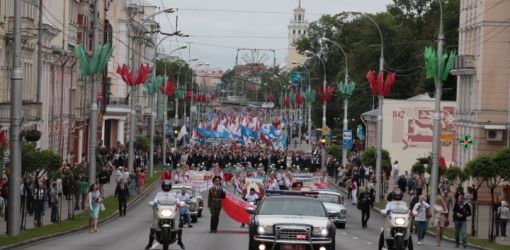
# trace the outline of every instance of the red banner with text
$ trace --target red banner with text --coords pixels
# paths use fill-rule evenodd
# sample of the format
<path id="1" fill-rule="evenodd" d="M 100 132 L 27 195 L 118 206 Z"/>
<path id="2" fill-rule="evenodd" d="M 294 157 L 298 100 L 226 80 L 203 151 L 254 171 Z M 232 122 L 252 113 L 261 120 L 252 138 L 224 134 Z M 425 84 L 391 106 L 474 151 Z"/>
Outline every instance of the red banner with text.
<path id="1" fill-rule="evenodd" d="M 222 207 L 226 214 L 234 220 L 240 223 L 248 224 L 250 221 L 250 217 L 251 215 L 246 212 L 246 208 L 251 205 L 250 204 L 240 198 L 229 192 L 225 192 L 226 194 L 226 198 L 222 200 Z"/>

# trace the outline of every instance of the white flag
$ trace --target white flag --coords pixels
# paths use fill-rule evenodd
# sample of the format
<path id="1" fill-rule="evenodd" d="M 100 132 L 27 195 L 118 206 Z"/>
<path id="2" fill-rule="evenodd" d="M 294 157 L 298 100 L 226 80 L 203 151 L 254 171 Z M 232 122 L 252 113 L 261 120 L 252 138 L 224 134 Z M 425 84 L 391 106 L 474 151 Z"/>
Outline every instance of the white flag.
<path id="1" fill-rule="evenodd" d="M 181 128 L 179 133 L 177 137 L 177 140 L 181 140 L 181 138 L 185 136 L 187 133 L 188 135 L 186 127 L 184 124 Z"/>

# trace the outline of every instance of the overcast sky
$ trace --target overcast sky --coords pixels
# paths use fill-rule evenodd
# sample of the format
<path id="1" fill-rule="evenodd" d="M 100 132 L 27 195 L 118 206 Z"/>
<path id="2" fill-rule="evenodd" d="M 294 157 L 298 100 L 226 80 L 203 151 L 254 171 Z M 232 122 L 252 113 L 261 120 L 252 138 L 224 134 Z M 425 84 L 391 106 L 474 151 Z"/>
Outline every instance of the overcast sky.
<path id="1" fill-rule="evenodd" d="M 191 43 L 191 59 L 198 58 L 216 68 L 227 69 L 235 65 L 235 59 L 238 48 L 276 49 L 276 63 L 280 64 L 285 61 L 287 54 L 288 33 L 287 26 L 292 17 L 293 9 L 298 6 L 298 0 L 146 0 L 154 5 L 167 8 L 178 8 L 178 29 L 191 37 L 179 39 L 179 46 L 187 45 L 187 41 Z M 359 11 L 372 13 L 385 11 L 387 5 L 392 0 L 302 0 L 302 7 L 306 9 L 305 16 L 308 22 L 316 21 L 322 14 L 333 14 L 344 11 Z M 158 15 L 157 18 L 164 32 L 171 32 L 175 27 L 176 13 Z M 164 48 L 167 53 L 177 47 L 175 40 L 169 38 L 170 42 L 164 42 Z M 267 52 L 265 64 L 273 64 L 273 54 Z M 188 60 L 188 50 L 183 50 L 181 56 Z"/>

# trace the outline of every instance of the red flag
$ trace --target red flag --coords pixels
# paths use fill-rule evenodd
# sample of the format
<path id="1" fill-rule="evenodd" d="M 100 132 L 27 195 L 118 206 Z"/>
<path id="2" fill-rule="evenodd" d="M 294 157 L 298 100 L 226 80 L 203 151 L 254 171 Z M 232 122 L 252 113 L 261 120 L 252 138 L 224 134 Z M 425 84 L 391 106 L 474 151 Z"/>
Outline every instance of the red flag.
<path id="1" fill-rule="evenodd" d="M 259 133 L 260 135 L 260 137 L 263 142 L 268 146 L 272 146 L 272 144 L 265 135 L 261 132 Z"/>
<path id="2" fill-rule="evenodd" d="M 366 77 L 369 82 L 371 90 L 374 96 L 375 95 L 379 95 L 378 92 L 375 78 L 375 74 L 374 71 L 370 70 L 367 73 Z"/>
<path id="3" fill-rule="evenodd" d="M 174 94 L 176 86 L 175 82 L 168 80 L 161 88 L 161 92 L 167 96 L 172 96 Z"/>
<path id="4" fill-rule="evenodd" d="M 226 194 L 226 198 L 222 200 L 222 207 L 225 213 L 230 217 L 239 223 L 249 224 L 251 217 L 251 215 L 246 212 L 246 208 L 251 205 L 250 204 L 238 197 L 229 192 L 225 192 Z"/>

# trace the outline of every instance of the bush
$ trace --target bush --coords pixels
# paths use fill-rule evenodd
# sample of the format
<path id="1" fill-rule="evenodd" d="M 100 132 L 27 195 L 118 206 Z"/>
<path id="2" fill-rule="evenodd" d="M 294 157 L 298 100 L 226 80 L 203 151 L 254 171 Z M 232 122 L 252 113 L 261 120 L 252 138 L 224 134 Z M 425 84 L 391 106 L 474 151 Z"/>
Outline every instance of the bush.
<path id="1" fill-rule="evenodd" d="M 361 155 L 361 160 L 362 164 L 368 166 L 372 166 L 375 170 L 376 162 L 376 149 L 373 147 L 369 147 L 368 149 L 364 151 Z M 384 149 L 382 149 L 382 158 L 381 167 L 382 171 L 383 171 L 389 175 L 392 166 L 391 164 L 391 160 L 390 155 L 388 151 Z"/>
<path id="2" fill-rule="evenodd" d="M 419 161 L 417 161 L 414 165 L 413 163 L 412 169 L 411 171 L 413 172 L 421 175 L 422 174 L 425 172 L 425 167 L 423 163 Z"/>

